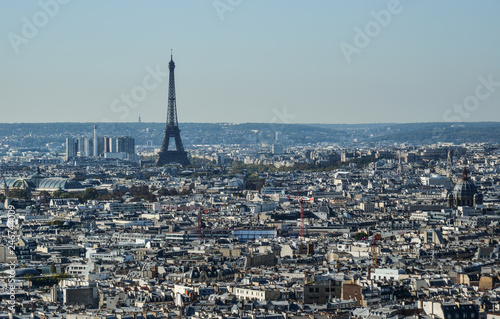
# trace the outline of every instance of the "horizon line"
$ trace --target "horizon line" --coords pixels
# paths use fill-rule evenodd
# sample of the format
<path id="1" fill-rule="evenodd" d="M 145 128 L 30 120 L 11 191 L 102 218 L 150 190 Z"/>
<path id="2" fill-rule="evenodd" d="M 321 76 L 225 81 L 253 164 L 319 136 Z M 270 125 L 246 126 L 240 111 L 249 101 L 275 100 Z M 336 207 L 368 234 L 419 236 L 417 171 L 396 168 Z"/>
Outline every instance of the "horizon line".
<path id="1" fill-rule="evenodd" d="M 453 122 L 446 122 L 430 121 L 428 122 L 369 122 L 347 123 L 315 123 L 317 122 L 309 123 L 280 123 L 258 122 L 179 122 L 179 124 L 229 124 L 233 125 L 252 124 L 284 125 L 392 125 L 415 124 L 443 124 L 456 125 L 463 124 L 496 123 L 500 124 L 500 121 L 475 121 Z M 68 123 L 77 124 L 87 124 L 91 125 L 108 124 L 165 124 L 165 122 L 143 122 L 145 121 L 137 122 L 88 122 L 66 121 L 59 121 L 57 122 L 0 122 L 0 125 L 27 124 L 70 124 Z"/>

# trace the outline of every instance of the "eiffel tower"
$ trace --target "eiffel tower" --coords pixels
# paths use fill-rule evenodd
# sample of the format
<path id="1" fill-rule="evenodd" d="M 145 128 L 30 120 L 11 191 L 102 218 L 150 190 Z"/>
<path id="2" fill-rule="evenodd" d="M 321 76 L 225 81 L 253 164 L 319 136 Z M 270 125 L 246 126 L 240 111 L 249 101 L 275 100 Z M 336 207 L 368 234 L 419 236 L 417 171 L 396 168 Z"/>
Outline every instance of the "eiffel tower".
<path id="1" fill-rule="evenodd" d="M 164 137 L 158 158 L 155 163 L 156 166 L 162 166 L 169 163 L 178 163 L 184 166 L 190 165 L 187 157 L 187 153 L 184 149 L 180 135 L 180 130 L 178 126 L 176 103 L 174 72 L 175 65 L 171 54 L 171 60 L 169 63 L 169 83 L 168 104 L 166 128 L 164 132 Z M 169 147 L 175 146 L 175 150 L 169 150 Z M 174 145 L 170 142 L 172 138 Z"/>

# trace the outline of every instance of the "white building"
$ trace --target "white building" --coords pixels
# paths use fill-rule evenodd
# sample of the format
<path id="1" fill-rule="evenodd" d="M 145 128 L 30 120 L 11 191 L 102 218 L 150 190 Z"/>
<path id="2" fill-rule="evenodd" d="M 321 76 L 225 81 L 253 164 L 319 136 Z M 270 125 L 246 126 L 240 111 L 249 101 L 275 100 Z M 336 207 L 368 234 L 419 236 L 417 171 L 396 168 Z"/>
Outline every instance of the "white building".
<path id="1" fill-rule="evenodd" d="M 406 274 L 405 270 L 401 269 L 376 268 L 374 272 L 372 273 L 371 274 L 370 279 L 375 280 L 389 280 L 398 281 L 400 280 L 400 276 Z"/>

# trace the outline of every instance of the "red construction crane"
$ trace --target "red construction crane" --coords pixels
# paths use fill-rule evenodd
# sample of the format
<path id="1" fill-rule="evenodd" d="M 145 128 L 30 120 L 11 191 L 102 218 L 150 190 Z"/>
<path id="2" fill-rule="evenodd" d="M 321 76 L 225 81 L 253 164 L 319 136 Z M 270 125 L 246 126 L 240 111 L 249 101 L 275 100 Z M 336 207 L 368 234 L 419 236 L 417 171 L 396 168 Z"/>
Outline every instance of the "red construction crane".
<path id="1" fill-rule="evenodd" d="M 301 197 L 299 198 L 300 210 L 300 217 L 301 221 L 300 226 L 300 235 L 303 239 L 305 237 L 304 224 L 304 205 L 303 198 Z M 297 197 L 299 197 L 300 193 L 298 189 L 297 190 Z"/>
<path id="2" fill-rule="evenodd" d="M 296 200 L 299 202 L 300 206 L 300 235 L 301 237 L 305 237 L 305 226 L 304 219 L 305 221 L 304 212 L 304 202 L 306 201 L 313 202 L 315 198 L 309 197 L 305 197 L 299 196 L 300 194 L 298 189 L 297 191 L 297 196 L 286 195 L 280 194 L 262 194 L 262 197 L 279 198 L 285 198 L 291 200 Z"/>
<path id="3" fill-rule="evenodd" d="M 372 257 L 372 265 L 374 269 L 377 267 L 378 260 L 377 257 L 378 257 L 377 242 L 378 241 L 382 239 L 382 237 L 379 233 L 375 233 L 377 234 L 374 234 L 371 245 Z"/>
<path id="4" fill-rule="evenodd" d="M 198 211 L 198 238 L 199 240 L 203 239 L 202 224 L 202 213 L 211 212 L 217 212 L 218 210 L 218 208 L 214 209 L 203 209 L 199 208 Z"/>

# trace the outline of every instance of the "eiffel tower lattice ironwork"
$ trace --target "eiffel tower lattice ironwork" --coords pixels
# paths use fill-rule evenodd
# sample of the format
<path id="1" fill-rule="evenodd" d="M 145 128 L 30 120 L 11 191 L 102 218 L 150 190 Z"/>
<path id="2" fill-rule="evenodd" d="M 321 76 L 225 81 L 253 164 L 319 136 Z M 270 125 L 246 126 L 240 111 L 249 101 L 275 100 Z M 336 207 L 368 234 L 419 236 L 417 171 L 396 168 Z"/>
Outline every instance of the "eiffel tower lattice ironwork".
<path id="1" fill-rule="evenodd" d="M 176 100 L 175 88 L 174 71 L 175 65 L 171 54 L 171 60 L 169 63 L 169 87 L 168 100 L 167 121 L 164 137 L 158 158 L 155 163 L 156 166 L 162 166 L 169 163 L 178 163 L 185 167 L 190 164 L 187 156 L 187 152 L 185 151 L 181 140 L 177 117 Z M 175 150 L 169 150 L 169 147 L 175 146 Z M 176 145 L 171 145 L 171 138 Z"/>

